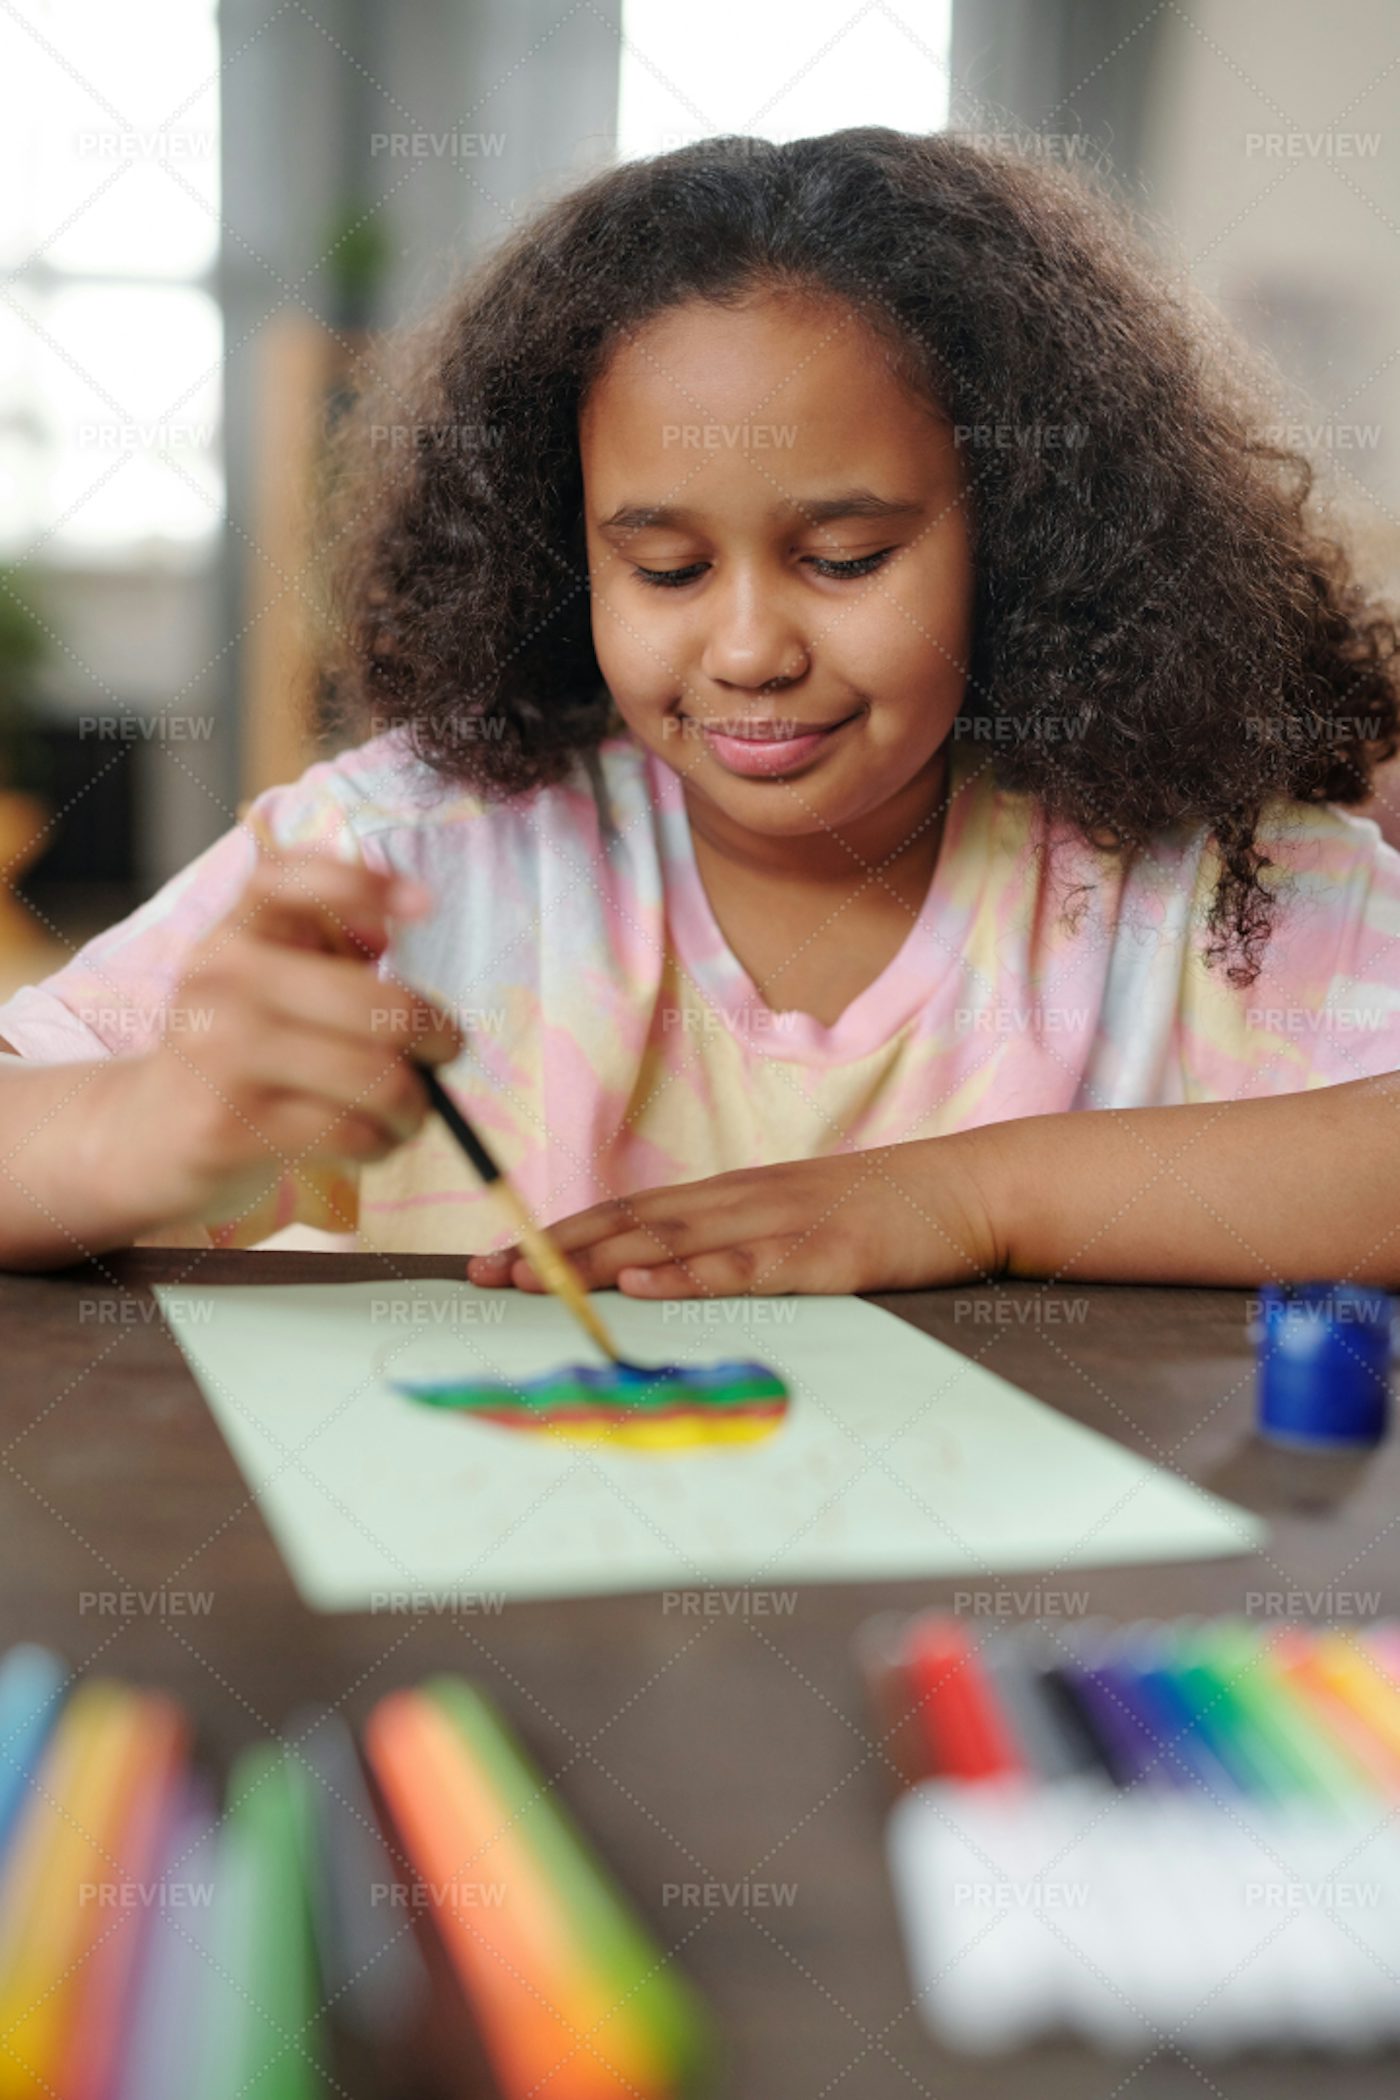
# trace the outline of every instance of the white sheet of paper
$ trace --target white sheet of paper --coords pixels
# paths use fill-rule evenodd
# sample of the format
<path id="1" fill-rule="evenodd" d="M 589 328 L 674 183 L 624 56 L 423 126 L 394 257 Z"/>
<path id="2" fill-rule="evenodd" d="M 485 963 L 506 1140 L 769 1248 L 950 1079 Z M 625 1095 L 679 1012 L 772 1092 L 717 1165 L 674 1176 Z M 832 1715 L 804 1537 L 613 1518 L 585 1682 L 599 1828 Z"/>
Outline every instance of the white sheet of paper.
<path id="1" fill-rule="evenodd" d="M 564 1443 L 424 1406 L 393 1391 L 390 1378 L 464 1375 L 522 1379 L 589 1356 L 571 1319 L 555 1300 L 439 1280 L 339 1285 L 157 1289 L 162 1310 L 259 1502 L 304 1599 L 320 1609 L 391 1608 L 395 1596 L 511 1598 L 696 1587 L 994 1573 L 1238 1554 L 1254 1550 L 1265 1534 L 1258 1520 L 1076 1424 L 888 1312 L 848 1296 L 652 1302 L 601 1293 L 598 1303 L 623 1352 L 649 1363 L 760 1358 L 790 1385 L 792 1408 L 780 1431 L 763 1443 L 657 1456 Z"/>

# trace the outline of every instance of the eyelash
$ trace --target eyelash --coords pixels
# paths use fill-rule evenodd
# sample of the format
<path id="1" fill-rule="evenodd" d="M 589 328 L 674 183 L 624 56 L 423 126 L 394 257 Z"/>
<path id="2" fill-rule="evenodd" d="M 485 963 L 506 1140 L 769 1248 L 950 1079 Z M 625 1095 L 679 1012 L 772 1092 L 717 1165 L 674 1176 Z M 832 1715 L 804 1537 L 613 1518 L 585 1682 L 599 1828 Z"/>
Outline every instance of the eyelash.
<path id="1" fill-rule="evenodd" d="M 866 556 L 843 562 L 832 562 L 820 557 L 803 557 L 817 574 L 837 580 L 857 578 L 871 573 L 885 561 L 895 549 L 886 548 Z M 655 571 L 637 566 L 633 570 L 639 580 L 651 587 L 666 589 L 680 588 L 702 574 L 705 564 L 692 564 L 674 571 Z"/>

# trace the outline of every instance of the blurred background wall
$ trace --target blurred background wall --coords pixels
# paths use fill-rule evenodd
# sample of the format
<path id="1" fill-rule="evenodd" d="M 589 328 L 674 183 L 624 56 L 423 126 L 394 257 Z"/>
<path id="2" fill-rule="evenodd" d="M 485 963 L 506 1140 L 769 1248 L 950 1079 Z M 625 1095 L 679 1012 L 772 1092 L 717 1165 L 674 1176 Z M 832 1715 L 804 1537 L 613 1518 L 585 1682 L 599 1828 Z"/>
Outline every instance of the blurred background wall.
<path id="1" fill-rule="evenodd" d="M 1400 76 L 1400 13 L 1386 0 L 1027 0 L 713 0 L 702 11 L 642 0 L 122 0 L 7 0 L 0 24 L 0 983 L 30 976 L 132 904 L 227 826 L 247 793 L 301 768 L 315 747 L 308 518 L 326 427 L 387 329 L 421 312 L 534 202 L 596 165 L 726 130 L 790 137 L 862 122 L 968 131 L 1100 170 L 1143 214 L 1167 275 L 1207 291 L 1278 368 L 1279 434 L 1316 452 L 1387 584 L 1400 573 L 1400 140 L 1388 113 Z"/>

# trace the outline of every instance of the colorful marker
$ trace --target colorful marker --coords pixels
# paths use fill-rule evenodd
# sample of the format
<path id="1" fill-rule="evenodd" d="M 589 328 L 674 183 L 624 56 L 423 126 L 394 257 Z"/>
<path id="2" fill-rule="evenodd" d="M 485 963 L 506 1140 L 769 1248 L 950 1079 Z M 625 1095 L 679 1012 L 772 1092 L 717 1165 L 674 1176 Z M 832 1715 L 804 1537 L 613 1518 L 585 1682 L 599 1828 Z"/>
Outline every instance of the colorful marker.
<path id="1" fill-rule="evenodd" d="M 159 1923 L 155 1908 L 160 1894 L 159 1872 L 162 1846 L 185 1771 L 189 1732 L 183 1713 L 173 1701 L 154 1694 L 140 1698 L 140 1738 L 127 1797 L 117 1808 L 111 1860 L 98 1884 L 99 1925 L 86 1960 L 72 1980 L 72 2006 L 57 2086 L 64 2100 L 106 2100 L 116 2083 L 143 1943 Z"/>
<path id="2" fill-rule="evenodd" d="M 312 1948 L 306 1862 L 308 1818 L 304 1777 L 287 1764 L 279 1746 L 258 1745 L 241 1754 L 229 1778 L 229 1802 L 215 1861 L 211 1972 L 197 2090 L 201 2100 L 318 2100 L 324 2091 L 321 2004 Z"/>
<path id="3" fill-rule="evenodd" d="M 34 2100 L 57 2089 L 80 1969 L 106 1923 L 97 1895 L 110 1881 L 118 1859 L 123 1821 L 149 1740 L 142 1699 L 116 1684 L 92 1679 L 79 1687 L 59 1718 L 25 1804 L 0 1892 L 0 2100 Z"/>
<path id="4" fill-rule="evenodd" d="M 1038 1669 L 1031 1643 L 1004 1632 L 990 1635 L 982 1649 L 982 1659 L 990 1687 L 1004 1709 L 1006 1725 L 1015 1742 L 1023 1765 L 1041 1781 L 1063 1781 L 1095 1768 L 1098 1760 L 1082 1732 L 1066 1727 L 1060 1707 L 1047 1694 L 1042 1667 Z"/>
<path id="5" fill-rule="evenodd" d="M 427 1975 L 404 1909 L 393 1901 L 400 1880 L 383 1839 L 360 1760 L 348 1727 L 335 1712 L 321 1711 L 297 1716 L 289 1728 L 288 1756 L 308 1772 L 314 1837 L 311 1879 L 312 1917 L 323 1991 L 333 2019 L 364 2041 L 388 2047 L 402 2041 L 425 2011 Z"/>
<path id="6" fill-rule="evenodd" d="M 1200 2051 L 1307 2045 L 1350 2051 L 1400 2039 L 1400 2005 L 1392 1983 L 1400 1915 L 1400 1832 L 1390 1811 L 1400 1792 L 1400 1630 L 1387 1626 L 1357 1637 L 1225 1620 L 1133 1627 L 1111 1635 L 1081 1629 L 1050 1647 L 1034 1628 L 989 1642 L 981 1679 L 997 1708 L 993 1726 L 951 1707 L 935 1772 L 900 1795 L 890 1823 L 891 1863 L 918 2002 L 941 2036 L 970 2051 L 1001 2050 L 1069 2029 L 1109 2047 L 1149 2044 L 1169 2032 Z M 966 1636 L 912 1620 L 904 1644 L 925 1643 L 932 1706 L 966 1658 Z M 1015 1743 L 1032 1783 L 1001 1788 L 974 1783 L 997 1762 L 984 1751 L 998 1723 Z M 1083 1898 L 1055 1919 L 1038 1917 L 1036 1904 L 1056 1894 L 1057 1874 L 1072 1877 Z M 1096 1749 L 1097 1777 L 1074 1754 L 1073 1727 Z M 886 1620 L 882 1646 L 898 1657 L 901 1645 Z"/>
<path id="7" fill-rule="evenodd" d="M 71 1676 L 59 1658 L 39 1646 L 24 1644 L 10 1649 L 0 1661 L 0 1863 L 13 1832 L 41 1753 L 60 1708 Z"/>
<path id="8" fill-rule="evenodd" d="M 369 1758 L 407 1852 L 430 1898 L 438 1928 L 473 2008 L 505 2100 L 653 2100 L 672 2091 L 671 2071 L 656 2040 L 631 2017 L 577 1938 L 568 1909 L 479 1758 L 468 1753 L 462 1734 L 439 1700 L 408 1692 L 392 1694 L 372 1712 L 365 1735 Z"/>
<path id="9" fill-rule="evenodd" d="M 1373 1726 L 1363 1703 L 1349 1697 L 1346 1684 L 1328 1667 L 1322 1642 L 1296 1627 L 1287 1627 L 1275 1635 L 1270 1646 L 1274 1664 L 1302 1702 L 1307 1705 L 1366 1782 L 1380 1794 L 1400 1796 L 1400 1756 L 1381 1730 Z"/>
<path id="10" fill-rule="evenodd" d="M 975 1644 L 956 1620 L 932 1616 L 913 1622 L 905 1649 L 905 1666 L 923 1721 L 931 1770 L 945 1778 L 961 1780 L 1003 1780 L 1023 1774 L 1024 1766 L 1014 1736 L 996 1698 L 994 1687 L 983 1669 Z"/>
<path id="11" fill-rule="evenodd" d="M 218 1980 L 211 1934 L 215 1902 L 217 1837 L 214 1809 L 202 1790 L 190 1789 L 172 1817 L 164 1852 L 160 1900 L 145 1947 L 130 2014 L 127 2044 L 113 2100 L 184 2100 L 211 2090 L 200 2076 L 201 2038 L 209 2033 L 213 1986 Z"/>
<path id="12" fill-rule="evenodd" d="M 665 1952 L 644 1928 L 566 1812 L 554 1788 L 539 1773 L 490 1701 L 460 1678 L 436 1678 L 423 1687 L 458 1730 L 469 1756 L 478 1762 L 564 1908 L 575 1943 L 601 1974 L 616 2010 L 648 2033 L 669 2089 L 686 2089 L 704 2068 L 709 2054 L 709 2039 L 698 2001 Z"/>

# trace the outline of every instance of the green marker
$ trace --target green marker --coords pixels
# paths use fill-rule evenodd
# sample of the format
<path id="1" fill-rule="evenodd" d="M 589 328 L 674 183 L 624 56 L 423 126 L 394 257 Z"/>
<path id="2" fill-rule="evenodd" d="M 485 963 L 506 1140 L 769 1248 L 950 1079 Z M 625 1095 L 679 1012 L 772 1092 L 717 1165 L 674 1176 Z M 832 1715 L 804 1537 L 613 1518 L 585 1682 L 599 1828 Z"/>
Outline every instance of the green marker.
<path id="1" fill-rule="evenodd" d="M 1363 1792 L 1354 1770 L 1326 1737 L 1307 1708 L 1282 1679 L 1265 1642 L 1251 1629 L 1226 1622 L 1210 1630 L 1200 1643 L 1214 1676 L 1228 1680 L 1231 1692 L 1258 1736 L 1270 1745 L 1270 1752 L 1288 1774 L 1288 1790 L 1345 1806 L 1356 1801 Z"/>
<path id="2" fill-rule="evenodd" d="M 1261 1734 L 1252 1714 L 1227 1675 L 1212 1667 L 1200 1636 L 1187 1635 L 1177 1645 L 1167 1667 L 1200 1732 L 1240 1788 L 1246 1793 L 1268 1799 L 1282 1798 L 1298 1790 L 1291 1760 L 1281 1756 L 1271 1735 Z"/>
<path id="3" fill-rule="evenodd" d="M 323 2100 L 325 2052 L 311 1930 L 307 1877 L 310 1824 L 306 1780 L 277 1747 L 259 1745 L 241 1755 L 230 1778 L 230 1805 L 219 1855 L 213 1956 L 218 1980 L 211 1993 L 216 2003 L 199 2089 L 200 2100 Z"/>

